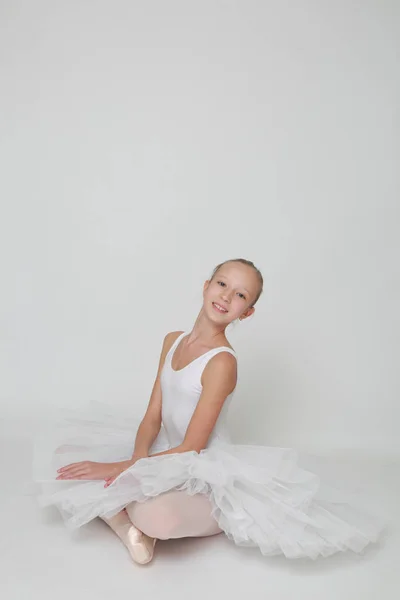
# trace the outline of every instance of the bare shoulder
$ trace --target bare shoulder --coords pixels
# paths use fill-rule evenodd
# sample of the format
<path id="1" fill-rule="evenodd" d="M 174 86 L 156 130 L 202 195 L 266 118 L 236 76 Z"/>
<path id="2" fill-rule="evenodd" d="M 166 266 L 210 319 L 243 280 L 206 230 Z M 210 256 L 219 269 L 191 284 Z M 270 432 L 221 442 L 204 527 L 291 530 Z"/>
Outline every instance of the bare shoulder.
<path id="1" fill-rule="evenodd" d="M 232 389 L 235 387 L 237 379 L 237 361 L 235 356 L 230 353 L 225 351 L 217 354 L 212 358 L 210 359 L 205 368 L 202 375 L 202 385 L 208 384 L 217 385 L 223 385 Z"/>
<path id="2" fill-rule="evenodd" d="M 185 333 L 182 331 L 172 331 L 174 332 L 170 332 L 165 336 L 163 346 L 164 351 L 168 352 L 178 337 L 183 333 Z"/>
<path id="3" fill-rule="evenodd" d="M 230 370 L 228 371 L 235 370 L 236 372 L 237 366 L 237 360 L 235 356 L 229 352 L 225 351 L 221 351 L 208 361 L 206 367 L 212 367 L 216 370 Z"/>
<path id="4" fill-rule="evenodd" d="M 159 361 L 158 374 L 157 376 L 159 377 L 165 361 L 167 355 L 176 340 L 182 332 L 169 332 L 164 338 L 161 352 Z"/>

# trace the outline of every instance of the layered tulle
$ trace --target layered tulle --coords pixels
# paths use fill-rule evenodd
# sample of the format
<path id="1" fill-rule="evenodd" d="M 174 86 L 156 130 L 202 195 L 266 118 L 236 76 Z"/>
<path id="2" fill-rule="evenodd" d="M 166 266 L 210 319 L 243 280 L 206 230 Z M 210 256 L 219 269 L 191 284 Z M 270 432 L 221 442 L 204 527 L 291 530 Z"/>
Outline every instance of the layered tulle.
<path id="1" fill-rule="evenodd" d="M 185 490 L 189 494 L 206 494 L 211 501 L 214 517 L 223 531 L 238 545 L 257 546 L 264 555 L 283 554 L 289 558 L 328 556 L 336 552 L 349 550 L 360 553 L 371 542 L 377 541 L 384 527 L 381 521 L 364 512 L 359 505 L 350 503 L 348 494 L 327 484 L 319 475 L 301 467 L 297 453 L 291 449 L 218 443 L 198 453 L 190 452 L 141 459 L 120 475 L 110 487 L 104 489 L 104 481 L 55 481 L 58 467 L 84 460 L 112 462 L 131 458 L 138 421 L 109 415 L 96 420 L 68 417 L 61 426 L 54 428 L 36 444 L 34 459 L 34 477 L 41 485 L 40 502 L 42 506 L 56 505 L 70 528 L 80 527 L 98 516 L 110 517 L 133 501 L 142 502 L 173 489 Z M 165 433 L 162 429 L 150 452 L 154 453 L 170 448 Z"/>

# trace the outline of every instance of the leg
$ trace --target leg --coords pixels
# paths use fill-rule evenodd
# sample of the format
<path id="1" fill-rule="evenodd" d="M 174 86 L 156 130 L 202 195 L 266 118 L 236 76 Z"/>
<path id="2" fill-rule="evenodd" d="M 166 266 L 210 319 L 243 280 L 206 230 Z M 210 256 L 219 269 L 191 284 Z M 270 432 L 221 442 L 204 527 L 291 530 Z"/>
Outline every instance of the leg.
<path id="1" fill-rule="evenodd" d="M 200 494 L 190 496 L 184 491 L 174 490 L 150 499 L 143 503 L 132 503 L 125 508 L 133 524 L 140 530 L 152 538 L 165 539 L 188 537 L 202 537 L 222 533 L 215 519 L 211 515 L 212 506 L 207 496 Z"/>
<path id="2" fill-rule="evenodd" d="M 126 546 L 128 542 L 128 533 L 132 525 L 132 524 L 126 511 L 123 510 L 111 518 L 102 517 L 102 519 L 118 536 Z"/>
<path id="3" fill-rule="evenodd" d="M 127 548 L 133 560 L 141 564 L 145 564 L 152 559 L 155 541 L 144 534 L 133 525 L 125 509 L 110 518 L 101 517 L 118 536 Z"/>

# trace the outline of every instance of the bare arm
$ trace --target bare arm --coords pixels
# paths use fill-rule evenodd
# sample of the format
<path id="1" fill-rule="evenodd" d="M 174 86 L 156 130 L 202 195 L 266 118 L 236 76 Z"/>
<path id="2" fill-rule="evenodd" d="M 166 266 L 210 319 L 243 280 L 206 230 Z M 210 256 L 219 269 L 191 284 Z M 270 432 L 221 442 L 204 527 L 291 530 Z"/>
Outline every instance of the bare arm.
<path id="1" fill-rule="evenodd" d="M 187 429 L 185 437 L 181 445 L 164 452 L 157 453 L 151 456 L 157 456 L 192 451 L 199 452 L 206 447 L 209 438 L 213 430 L 225 400 L 235 387 L 237 378 L 237 365 L 235 357 L 228 353 L 220 353 L 210 360 L 203 373 L 202 381 L 203 387 L 202 393 Z"/>
<path id="2" fill-rule="evenodd" d="M 160 380 L 161 372 L 164 364 L 165 358 L 172 345 L 181 332 L 172 332 L 165 337 L 160 357 L 158 371 L 148 406 L 137 432 L 133 456 L 128 460 L 110 463 L 98 463 L 90 461 L 83 461 L 67 465 L 57 470 L 57 475 L 56 479 L 60 480 L 73 479 L 82 479 L 91 480 L 106 479 L 105 487 L 108 487 L 115 478 L 122 472 L 131 466 L 140 458 L 147 457 L 150 448 L 156 438 L 161 426 L 161 410 L 162 398 Z"/>
<path id="3" fill-rule="evenodd" d="M 140 457 L 147 457 L 148 453 L 160 430 L 161 426 L 161 416 L 162 398 L 160 378 L 166 355 L 181 332 L 174 332 L 167 334 L 164 340 L 159 362 L 158 370 L 147 409 L 145 414 L 137 431 L 133 455 L 131 459 L 136 459 Z"/>
<path id="4" fill-rule="evenodd" d="M 217 355 L 211 359 L 204 370 L 202 380 L 203 390 L 186 432 L 183 442 L 178 446 L 167 451 L 151 455 L 153 456 L 181 453 L 191 451 L 199 452 L 206 447 L 209 438 L 213 430 L 226 398 L 233 390 L 236 384 L 236 360 L 232 355 L 224 352 Z M 108 487 L 122 472 L 134 464 L 138 458 L 146 457 L 161 427 L 161 393 L 160 376 L 166 355 L 180 333 L 174 332 L 166 336 L 161 353 L 157 375 L 147 410 L 136 435 L 134 454 L 130 460 L 112 463 L 97 463 L 89 461 L 85 461 L 68 465 L 59 469 L 57 479 L 64 480 L 68 479 L 105 480 L 104 487 Z"/>

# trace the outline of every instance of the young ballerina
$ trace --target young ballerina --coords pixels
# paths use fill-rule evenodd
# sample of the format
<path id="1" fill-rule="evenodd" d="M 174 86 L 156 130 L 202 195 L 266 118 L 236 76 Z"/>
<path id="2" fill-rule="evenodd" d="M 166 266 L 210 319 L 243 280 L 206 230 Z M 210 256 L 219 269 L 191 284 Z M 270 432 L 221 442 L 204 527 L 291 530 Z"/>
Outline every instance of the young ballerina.
<path id="1" fill-rule="evenodd" d="M 42 486 L 40 501 L 43 506 L 56 505 L 70 528 L 77 528 L 97 517 L 102 518 L 122 540 L 134 561 L 143 565 L 152 560 L 156 539 L 210 536 L 223 532 L 238 545 L 257 546 L 264 555 L 284 554 L 288 558 L 328 556 L 339 551 L 361 552 L 369 543 L 377 541 L 383 528 L 379 521 L 343 499 L 314 473 L 299 466 L 297 453 L 293 449 L 231 444 L 226 426 L 227 412 L 236 386 L 237 374 L 236 355 L 225 335 L 227 326 L 238 319 L 242 321 L 252 315 L 263 288 L 263 276 L 251 261 L 235 258 L 218 265 L 203 289 L 203 305 L 191 331 L 169 333 L 164 339 L 157 374 L 146 413 L 140 423 L 119 422 L 114 416 L 82 419 L 70 418 L 37 445 L 35 455 L 36 479 Z"/>

